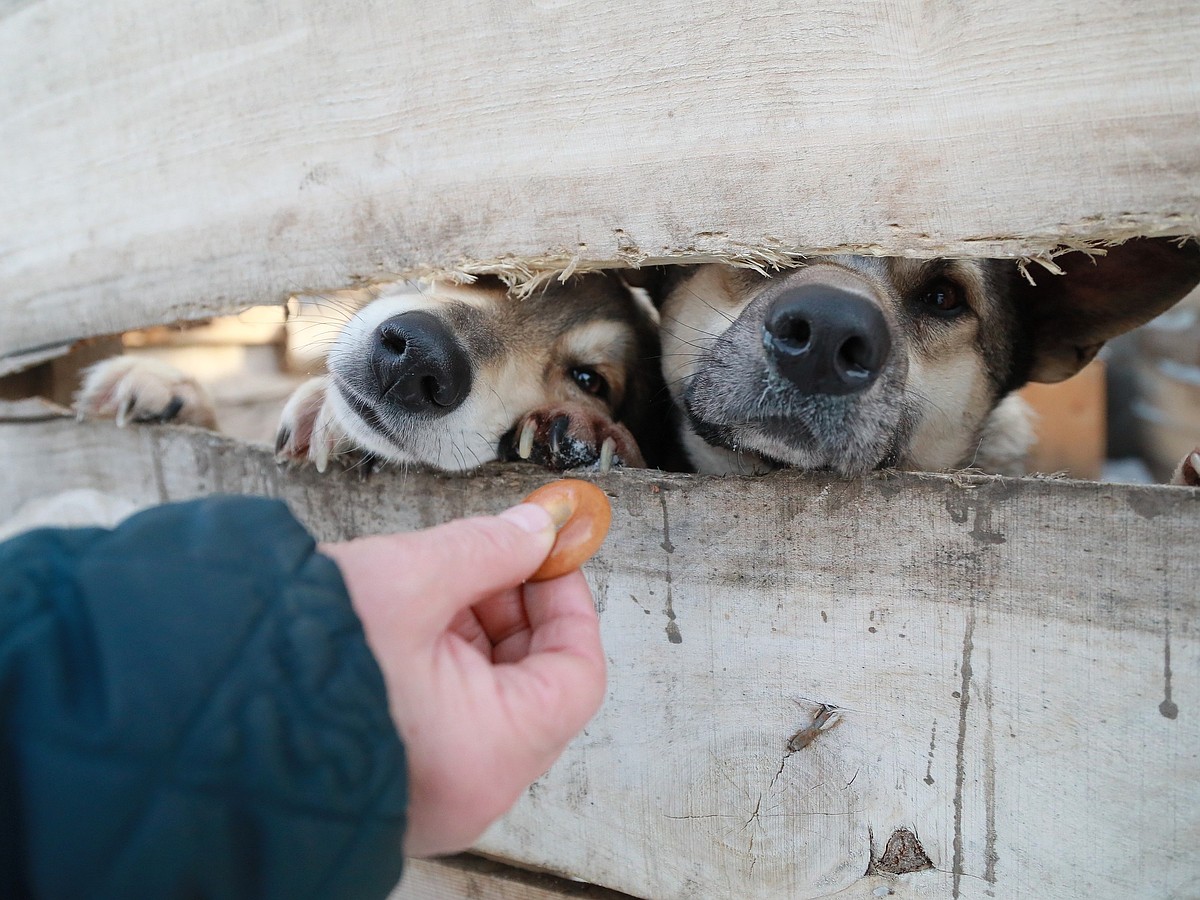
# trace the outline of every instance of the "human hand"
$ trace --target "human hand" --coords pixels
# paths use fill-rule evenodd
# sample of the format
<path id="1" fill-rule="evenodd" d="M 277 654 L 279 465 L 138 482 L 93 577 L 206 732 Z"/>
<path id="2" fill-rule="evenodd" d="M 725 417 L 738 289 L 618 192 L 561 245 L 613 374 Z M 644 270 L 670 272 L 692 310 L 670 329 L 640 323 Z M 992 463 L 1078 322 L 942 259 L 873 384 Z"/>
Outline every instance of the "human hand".
<path id="1" fill-rule="evenodd" d="M 384 677 L 392 716 L 405 743 L 409 772 L 409 820 L 404 852 L 416 857 L 464 850 L 542 774 L 599 708 L 605 689 L 605 665 L 591 593 L 580 570 L 542 583 L 522 584 L 547 556 L 556 536 L 550 516 L 542 507 L 524 503 L 496 516 L 460 520 L 422 531 L 322 545 L 320 549 L 337 563 Z"/>

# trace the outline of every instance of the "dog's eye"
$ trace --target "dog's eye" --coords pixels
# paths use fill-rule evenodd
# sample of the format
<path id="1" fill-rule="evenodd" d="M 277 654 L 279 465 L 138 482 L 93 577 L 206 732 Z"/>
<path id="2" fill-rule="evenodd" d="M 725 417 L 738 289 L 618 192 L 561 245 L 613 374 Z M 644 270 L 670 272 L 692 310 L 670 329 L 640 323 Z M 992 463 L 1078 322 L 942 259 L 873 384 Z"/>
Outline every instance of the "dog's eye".
<path id="1" fill-rule="evenodd" d="M 602 399 L 608 399 L 609 387 L 605 378 L 593 369 L 588 367 L 577 366 L 570 369 L 569 374 L 578 387 L 586 393 L 596 396 Z"/>
<path id="2" fill-rule="evenodd" d="M 953 283 L 945 279 L 940 279 L 927 286 L 919 297 L 919 301 L 923 308 L 932 314 L 943 317 L 953 317 L 967 310 L 961 289 Z"/>

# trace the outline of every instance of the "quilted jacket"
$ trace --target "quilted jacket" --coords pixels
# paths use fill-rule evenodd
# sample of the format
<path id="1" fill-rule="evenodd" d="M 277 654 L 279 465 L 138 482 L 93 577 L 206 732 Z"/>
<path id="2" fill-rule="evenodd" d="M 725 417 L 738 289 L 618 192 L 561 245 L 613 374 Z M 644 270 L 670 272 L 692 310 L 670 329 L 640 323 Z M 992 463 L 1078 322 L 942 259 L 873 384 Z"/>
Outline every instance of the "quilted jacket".
<path id="1" fill-rule="evenodd" d="M 389 718 L 383 680 L 351 607 L 339 572 L 280 501 L 226 496 L 155 508 L 132 517 L 116 529 L 39 530 L 0 544 L 0 897 L 138 897 L 384 898 L 400 876 L 406 797 L 404 752 Z"/>

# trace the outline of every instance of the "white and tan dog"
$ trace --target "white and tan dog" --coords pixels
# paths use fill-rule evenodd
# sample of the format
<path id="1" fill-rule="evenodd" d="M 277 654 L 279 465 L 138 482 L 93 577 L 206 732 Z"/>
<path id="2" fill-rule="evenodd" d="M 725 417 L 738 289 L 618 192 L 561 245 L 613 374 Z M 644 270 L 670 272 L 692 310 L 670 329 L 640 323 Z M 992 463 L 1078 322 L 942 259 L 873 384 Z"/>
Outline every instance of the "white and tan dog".
<path id="1" fill-rule="evenodd" d="M 439 281 L 424 291 L 399 291 L 378 297 L 350 318 L 328 356 L 328 373 L 305 382 L 289 399 L 281 416 L 276 449 L 280 461 L 311 462 L 322 471 L 332 457 L 364 455 L 383 462 L 422 464 L 445 470 L 465 470 L 498 458 L 526 458 L 555 469 L 613 462 L 637 466 L 657 463 L 668 435 L 654 312 L 614 275 L 591 274 L 553 283 L 525 298 L 513 297 L 500 281 L 488 277 L 468 286 Z M 76 401 L 81 416 L 143 422 L 178 421 L 213 427 L 212 406 L 196 382 L 160 363 L 117 357 L 90 370 Z"/>

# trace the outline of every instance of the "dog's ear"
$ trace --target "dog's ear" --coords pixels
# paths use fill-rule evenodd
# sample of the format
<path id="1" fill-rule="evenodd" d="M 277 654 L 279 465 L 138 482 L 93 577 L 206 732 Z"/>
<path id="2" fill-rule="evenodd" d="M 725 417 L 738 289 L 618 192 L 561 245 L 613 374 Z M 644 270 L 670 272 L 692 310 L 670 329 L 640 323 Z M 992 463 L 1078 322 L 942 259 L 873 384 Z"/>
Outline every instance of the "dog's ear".
<path id="1" fill-rule="evenodd" d="M 1194 239 L 1182 243 L 1174 238 L 1134 239 L 1110 248 L 1105 256 L 1090 256 L 1082 252 L 1066 254 L 1056 260 L 1066 274 L 1037 273 L 1035 287 L 1017 272 L 1014 276 L 1015 298 L 1018 310 L 1028 324 L 1032 347 L 1032 364 L 1027 380 L 1050 383 L 1067 379 L 1092 360 L 1106 341 L 1146 322 L 1168 309 L 1200 283 L 1200 246 Z"/>
<path id="2" fill-rule="evenodd" d="M 684 265 L 652 265 L 638 268 L 627 268 L 616 270 L 620 278 L 631 287 L 644 289 L 656 308 L 661 307 L 663 300 L 680 281 L 693 271 L 694 266 Z"/>

